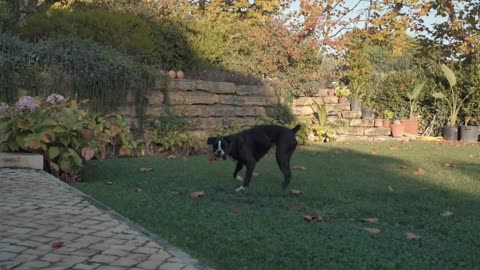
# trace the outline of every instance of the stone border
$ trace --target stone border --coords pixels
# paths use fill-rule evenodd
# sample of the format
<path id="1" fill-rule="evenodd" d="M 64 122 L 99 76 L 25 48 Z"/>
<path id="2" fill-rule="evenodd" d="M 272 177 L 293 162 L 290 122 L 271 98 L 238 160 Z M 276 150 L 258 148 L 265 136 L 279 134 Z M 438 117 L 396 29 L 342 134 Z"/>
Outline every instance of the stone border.
<path id="1" fill-rule="evenodd" d="M 183 263 L 189 264 L 200 270 L 212 270 L 215 269 L 208 266 L 208 265 L 192 257 L 188 254 L 180 249 L 172 245 L 155 234 L 151 232 L 143 227 L 131 221 L 111 208 L 90 196 L 84 193 L 70 185 L 62 181 L 50 174 L 42 170 L 34 170 L 39 172 L 44 175 L 50 181 L 57 185 L 65 188 L 75 193 L 96 207 L 115 218 L 148 237 L 161 246 L 174 256 L 182 260 Z"/>

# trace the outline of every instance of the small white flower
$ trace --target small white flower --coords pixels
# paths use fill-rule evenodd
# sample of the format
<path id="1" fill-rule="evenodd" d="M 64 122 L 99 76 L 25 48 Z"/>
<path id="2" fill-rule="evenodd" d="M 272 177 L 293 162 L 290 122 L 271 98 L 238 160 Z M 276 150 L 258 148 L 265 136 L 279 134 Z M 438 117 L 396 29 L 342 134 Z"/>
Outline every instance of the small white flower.
<path id="1" fill-rule="evenodd" d="M 51 104 L 54 105 L 55 105 L 64 100 L 66 99 L 61 95 L 55 94 L 51 94 L 51 95 L 47 97 L 46 101 Z"/>
<path id="2" fill-rule="evenodd" d="M 315 140 L 315 136 L 312 132 L 311 134 L 309 134 L 307 138 L 308 138 L 308 140 L 313 142 Z"/>

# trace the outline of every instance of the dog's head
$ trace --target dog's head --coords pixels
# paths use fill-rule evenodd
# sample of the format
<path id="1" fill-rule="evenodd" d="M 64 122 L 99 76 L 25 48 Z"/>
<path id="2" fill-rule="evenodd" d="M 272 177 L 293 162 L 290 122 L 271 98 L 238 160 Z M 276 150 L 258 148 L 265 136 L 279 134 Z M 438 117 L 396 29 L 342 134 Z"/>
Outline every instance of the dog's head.
<path id="1" fill-rule="evenodd" d="M 216 158 L 225 160 L 230 152 L 231 148 L 231 142 L 228 138 L 220 136 L 216 136 L 218 137 L 211 137 L 207 139 L 207 143 L 208 145 L 212 145 L 212 151 Z"/>

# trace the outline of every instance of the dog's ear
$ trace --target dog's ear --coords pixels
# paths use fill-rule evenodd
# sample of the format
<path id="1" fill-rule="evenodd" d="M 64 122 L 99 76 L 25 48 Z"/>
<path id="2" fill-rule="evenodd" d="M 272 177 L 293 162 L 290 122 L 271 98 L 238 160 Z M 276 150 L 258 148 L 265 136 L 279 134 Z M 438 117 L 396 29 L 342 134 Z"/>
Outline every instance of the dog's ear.
<path id="1" fill-rule="evenodd" d="M 216 138 L 217 137 L 209 137 L 207 140 L 207 145 L 212 145 L 214 142 Z"/>

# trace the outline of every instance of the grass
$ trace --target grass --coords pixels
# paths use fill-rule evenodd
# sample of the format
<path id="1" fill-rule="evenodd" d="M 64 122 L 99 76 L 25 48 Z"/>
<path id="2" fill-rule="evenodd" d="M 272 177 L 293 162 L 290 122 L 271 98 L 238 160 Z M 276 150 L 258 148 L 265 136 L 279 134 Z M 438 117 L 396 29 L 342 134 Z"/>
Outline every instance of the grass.
<path id="1" fill-rule="evenodd" d="M 206 156 L 192 157 L 187 160 L 156 158 L 121 159 L 88 162 L 83 183 L 76 183 L 76 187 L 213 267 L 219 269 L 478 269 L 480 261 L 480 145 L 470 145 L 415 142 L 402 144 L 396 143 L 337 143 L 303 148 L 296 151 L 291 164 L 305 166 L 308 170 L 293 170 L 294 177 L 289 187 L 303 191 L 303 197 L 280 192 L 281 175 L 271 154 L 259 163 L 256 170 L 260 175 L 254 177 L 247 192 L 237 194 L 233 191 L 240 183 L 231 179 L 234 163 L 222 161 L 209 164 Z M 303 215 L 319 215 L 330 218 L 329 222 L 305 222 Z M 422 237 L 419 241 L 405 239 L 405 232 L 412 232 Z M 381 234 L 374 235 L 362 230 L 365 226 L 381 229 Z M 364 224 L 362 218 L 379 217 L 379 224 Z M 194 199 L 189 195 L 195 191 L 205 191 L 205 197 Z M 152 167 L 150 172 L 138 172 L 139 167 Z M 450 217 L 439 216 L 445 210 L 455 214 Z M 414 174 L 419 167 L 425 170 L 425 175 Z M 456 166 L 447 168 L 443 164 L 447 162 Z M 113 185 L 106 185 L 104 181 L 112 181 Z"/>

